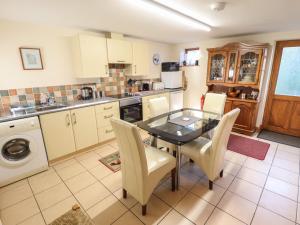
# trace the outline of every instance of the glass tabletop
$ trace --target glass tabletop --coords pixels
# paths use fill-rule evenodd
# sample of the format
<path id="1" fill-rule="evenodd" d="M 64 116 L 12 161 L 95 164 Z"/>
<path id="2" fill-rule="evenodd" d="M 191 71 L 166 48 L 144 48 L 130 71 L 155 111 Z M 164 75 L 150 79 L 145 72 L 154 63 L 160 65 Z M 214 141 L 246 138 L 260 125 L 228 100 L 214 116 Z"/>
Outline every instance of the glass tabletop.
<path id="1" fill-rule="evenodd" d="M 195 109 L 185 108 L 178 110 L 174 111 L 154 117 L 148 120 L 142 122 L 138 122 L 137 125 L 140 128 L 148 132 L 152 135 L 166 141 L 177 145 L 181 145 L 189 142 L 199 137 L 203 134 L 207 132 L 217 126 L 221 116 L 218 114 L 199 110 Z"/>

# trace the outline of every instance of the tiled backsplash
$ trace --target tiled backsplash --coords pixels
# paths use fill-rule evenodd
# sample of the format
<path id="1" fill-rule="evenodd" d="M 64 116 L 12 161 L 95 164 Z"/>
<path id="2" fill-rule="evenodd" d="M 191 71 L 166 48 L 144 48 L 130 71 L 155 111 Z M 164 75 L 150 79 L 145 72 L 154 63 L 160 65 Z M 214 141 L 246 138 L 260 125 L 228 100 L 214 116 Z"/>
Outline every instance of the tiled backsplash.
<path id="1" fill-rule="evenodd" d="M 8 111 L 11 106 L 40 104 L 40 100 L 41 94 L 45 94 L 49 96 L 54 97 L 56 102 L 60 102 L 60 103 L 77 100 L 80 93 L 80 89 L 85 86 L 95 85 L 98 91 L 105 91 L 107 96 L 123 93 L 125 92 L 126 84 L 126 79 L 124 75 L 124 65 L 115 65 L 111 64 L 109 68 L 109 77 L 104 78 L 100 78 L 100 83 L 77 84 L 56 86 L 40 87 L 35 87 L 16 89 L 0 90 L 0 111 Z"/>

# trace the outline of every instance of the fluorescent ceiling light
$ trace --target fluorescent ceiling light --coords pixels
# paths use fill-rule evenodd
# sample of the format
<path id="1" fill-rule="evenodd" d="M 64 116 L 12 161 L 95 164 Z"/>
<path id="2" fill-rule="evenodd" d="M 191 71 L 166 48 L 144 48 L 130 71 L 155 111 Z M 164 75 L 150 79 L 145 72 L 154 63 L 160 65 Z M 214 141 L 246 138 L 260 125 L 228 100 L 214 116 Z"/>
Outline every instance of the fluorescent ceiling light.
<path id="1" fill-rule="evenodd" d="M 179 11 L 161 3 L 154 0 L 127 0 L 127 2 L 132 4 L 136 7 L 140 7 L 144 10 L 146 10 L 154 14 L 157 14 L 165 18 L 166 18 L 175 23 L 180 23 L 186 26 L 190 27 L 194 29 L 197 29 L 209 32 L 210 30 L 211 32 L 211 27 L 207 24 L 197 19 L 183 13 Z"/>

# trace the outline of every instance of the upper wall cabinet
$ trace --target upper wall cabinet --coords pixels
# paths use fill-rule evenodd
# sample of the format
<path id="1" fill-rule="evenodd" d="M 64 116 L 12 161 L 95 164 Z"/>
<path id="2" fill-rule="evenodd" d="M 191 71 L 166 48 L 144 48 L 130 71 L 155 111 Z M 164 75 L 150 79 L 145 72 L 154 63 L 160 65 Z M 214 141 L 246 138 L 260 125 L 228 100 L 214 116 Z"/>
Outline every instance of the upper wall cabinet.
<path id="1" fill-rule="evenodd" d="M 94 36 L 88 35 L 79 35 L 73 38 L 73 48 L 74 64 L 76 72 L 76 77 L 81 78 L 101 77 L 105 77 L 109 76 L 108 65 L 107 54 L 107 50 L 106 39 L 101 37 Z"/>
<path id="2" fill-rule="evenodd" d="M 125 40 L 119 39 L 107 39 L 107 49 L 108 59 L 109 63 L 120 64 L 131 64 L 132 62 L 132 46 L 131 42 Z"/>
<path id="3" fill-rule="evenodd" d="M 149 65 L 150 61 L 149 46 L 146 42 L 133 42 L 132 45 L 133 55 L 133 59 L 131 75 L 142 75 L 144 76 L 149 74 Z"/>
<path id="4" fill-rule="evenodd" d="M 208 65 L 207 84 L 221 84 L 229 86 L 238 86 L 245 85 L 249 86 L 258 87 L 260 82 L 260 76 L 262 71 L 262 67 L 264 60 L 265 53 L 267 50 L 268 44 L 255 44 L 235 43 L 231 43 L 219 48 L 212 48 L 208 49 Z"/>

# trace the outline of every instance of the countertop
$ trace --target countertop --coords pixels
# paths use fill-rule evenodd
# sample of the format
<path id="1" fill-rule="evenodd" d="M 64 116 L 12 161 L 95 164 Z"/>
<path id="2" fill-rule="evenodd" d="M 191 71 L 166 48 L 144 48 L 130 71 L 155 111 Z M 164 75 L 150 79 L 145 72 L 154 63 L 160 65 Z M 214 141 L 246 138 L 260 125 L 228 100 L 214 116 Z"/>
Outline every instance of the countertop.
<path id="1" fill-rule="evenodd" d="M 41 111 L 31 110 L 25 113 L 22 113 L 14 115 L 10 112 L 4 112 L 0 113 L 0 123 L 3 122 L 20 119 L 46 114 L 63 111 L 90 106 L 108 103 L 111 102 L 119 101 L 120 99 L 109 97 L 105 97 L 96 99 L 88 100 L 83 100 L 65 103 L 64 104 L 65 106 L 58 108 L 46 110 Z M 145 96 L 154 95 L 167 92 L 172 92 L 181 90 L 183 89 L 163 89 L 165 90 L 149 91 L 139 92 L 137 96 L 141 96 L 141 97 Z M 136 96 L 134 96 L 129 96 L 126 98 L 132 98 Z"/>

